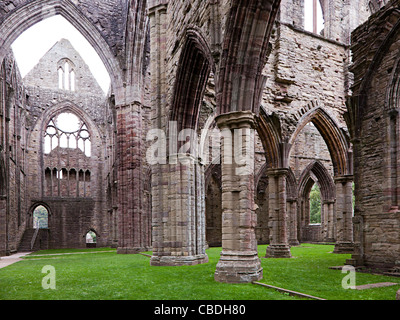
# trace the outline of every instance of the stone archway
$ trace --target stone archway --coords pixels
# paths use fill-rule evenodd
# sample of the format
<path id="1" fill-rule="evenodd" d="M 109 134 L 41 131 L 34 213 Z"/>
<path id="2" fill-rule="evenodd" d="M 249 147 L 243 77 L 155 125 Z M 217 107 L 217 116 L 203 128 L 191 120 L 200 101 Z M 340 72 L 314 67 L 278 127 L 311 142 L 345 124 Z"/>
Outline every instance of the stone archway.
<path id="1" fill-rule="evenodd" d="M 3 60 L 12 44 L 17 37 L 30 27 L 39 22 L 45 19 L 59 14 L 72 24 L 88 41 L 93 47 L 99 55 L 111 77 L 115 88 L 122 88 L 122 70 L 115 56 L 106 40 L 99 31 L 87 17 L 79 11 L 75 5 L 71 1 L 43 0 L 31 1 L 22 4 L 4 16 L 0 26 L 0 61 Z M 116 97 L 119 101 L 119 96 L 117 93 Z"/>
<path id="2" fill-rule="evenodd" d="M 336 238 L 335 230 L 336 226 L 334 207 L 336 188 L 334 182 L 329 173 L 320 161 L 314 161 L 304 170 L 300 178 L 298 190 L 299 208 L 298 221 L 300 238 L 301 241 L 326 242 L 334 242 Z M 321 224 L 318 226 L 310 226 L 310 201 L 309 197 L 311 189 L 315 184 L 319 185 L 321 195 Z"/>
<path id="3" fill-rule="evenodd" d="M 163 110 L 158 110 L 158 123 L 168 120 L 167 128 L 169 139 L 167 163 L 153 166 L 153 191 L 159 186 L 168 194 L 168 198 L 164 198 L 167 208 L 169 218 L 167 222 L 160 223 L 165 220 L 165 211 L 153 211 L 154 226 L 153 233 L 153 255 L 150 263 L 155 266 L 174 265 L 192 265 L 207 262 L 208 258 L 205 251 L 205 211 L 204 166 L 199 159 L 196 135 L 198 127 L 200 107 L 210 73 L 214 68 L 214 64 L 209 47 L 202 34 L 195 29 L 188 28 L 182 40 L 183 46 L 178 65 L 169 115 L 163 115 Z M 187 137 L 191 143 L 187 150 Z M 165 185 L 169 186 L 166 190 Z"/>
<path id="4" fill-rule="evenodd" d="M 29 1 L 20 0 L 12 2 L 12 11 L 7 7 L 2 6 L 0 28 L 0 59 L 4 58 L 14 40 L 28 28 L 45 19 L 56 15 L 60 15 L 73 25 L 88 41 L 96 51 L 110 75 L 112 86 L 110 94 L 110 104 L 116 110 L 112 114 L 112 120 L 115 124 L 116 133 L 114 138 L 116 149 L 120 150 L 118 166 L 109 170 L 115 171 L 119 181 L 118 185 L 119 253 L 135 253 L 151 246 L 148 240 L 139 233 L 134 231 L 134 226 L 150 219 L 150 214 L 145 212 L 140 197 L 131 195 L 143 190 L 143 165 L 141 157 L 135 155 L 141 154 L 144 147 L 142 141 L 142 105 L 146 103 L 143 93 L 143 84 L 145 80 L 140 75 L 145 71 L 146 51 L 146 38 L 148 34 L 148 28 L 146 22 L 146 3 L 142 1 L 135 2 L 135 6 L 128 7 L 122 6 L 120 2 L 111 0 L 95 8 L 89 8 L 94 4 L 90 1 L 84 0 L 78 2 L 67 0 L 37 0 Z M 130 40 L 134 45 L 127 49 L 125 42 L 128 31 Z M 132 181 L 131 176 L 135 177 Z"/>
<path id="5" fill-rule="evenodd" d="M 290 154 L 291 148 L 299 133 L 311 121 L 318 130 L 325 142 L 329 151 L 333 166 L 336 197 L 335 213 L 336 235 L 336 240 L 335 253 L 351 253 L 353 249 L 353 234 L 352 227 L 353 206 L 352 202 L 353 192 L 352 188 L 353 178 L 353 155 L 352 146 L 348 138 L 344 133 L 330 114 L 317 104 L 314 108 L 312 108 L 300 118 L 296 129 L 289 140 L 289 147 L 287 151 L 287 158 Z"/>

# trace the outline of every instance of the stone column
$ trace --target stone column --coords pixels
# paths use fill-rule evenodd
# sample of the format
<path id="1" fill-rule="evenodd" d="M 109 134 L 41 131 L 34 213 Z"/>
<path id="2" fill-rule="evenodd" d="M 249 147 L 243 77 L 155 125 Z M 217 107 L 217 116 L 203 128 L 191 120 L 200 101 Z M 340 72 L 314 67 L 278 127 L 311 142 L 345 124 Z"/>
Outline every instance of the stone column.
<path id="1" fill-rule="evenodd" d="M 6 206 L 7 208 L 6 201 L 6 197 L 0 195 L 0 256 L 5 256 L 7 253 L 7 217 Z"/>
<path id="2" fill-rule="evenodd" d="M 336 192 L 336 243 L 334 253 L 353 253 L 353 227 L 352 223 L 353 213 L 353 206 L 352 202 L 353 196 L 352 184 L 353 180 L 353 176 L 344 176 L 335 178 Z"/>
<path id="3" fill-rule="evenodd" d="M 153 237 L 154 241 L 153 246 L 153 255 L 151 261 L 151 266 L 172 266 L 195 265 L 208 262 L 208 258 L 205 251 L 206 247 L 205 236 L 205 216 L 204 171 L 203 165 L 197 159 L 190 155 L 184 154 L 170 155 L 170 163 L 162 167 L 167 171 L 163 173 L 166 188 L 162 191 L 166 193 L 167 197 L 164 197 L 164 204 L 158 204 L 163 206 L 165 211 L 161 214 L 155 214 L 153 224 Z"/>
<path id="4" fill-rule="evenodd" d="M 269 216 L 270 238 L 270 244 L 267 249 L 266 258 L 291 258 L 290 247 L 288 242 L 286 202 L 286 181 L 287 169 L 271 169 L 267 172 L 269 179 Z"/>
<path id="5" fill-rule="evenodd" d="M 143 171 L 142 163 L 143 159 L 142 148 L 143 148 L 141 132 L 142 124 L 141 103 L 134 103 L 129 105 L 116 106 L 118 133 L 117 131 L 118 173 L 118 183 L 117 187 L 118 193 L 118 238 L 119 242 L 117 252 L 120 254 L 136 254 L 142 251 L 146 251 L 150 244 L 145 242 L 144 233 L 149 231 L 143 229 L 143 221 L 150 218 L 143 211 L 142 202 L 143 184 L 142 169 Z"/>
<path id="6" fill-rule="evenodd" d="M 253 112 L 234 112 L 218 116 L 216 122 L 222 133 L 221 150 L 222 172 L 222 249 L 221 256 L 216 268 L 215 281 L 230 283 L 246 283 L 261 279 L 262 275 L 261 261 L 258 256 L 255 232 L 256 222 L 254 195 L 254 130 L 255 122 Z"/>
<path id="7" fill-rule="evenodd" d="M 287 199 L 287 209 L 289 220 L 289 245 L 292 246 L 298 246 L 300 243 L 298 237 L 298 227 L 297 206 L 297 199 Z"/>
<path id="8" fill-rule="evenodd" d="M 364 236 L 363 232 L 364 228 L 364 221 L 363 214 L 360 212 L 355 211 L 355 215 L 353 218 L 353 233 L 354 241 L 352 257 L 346 261 L 346 264 L 351 265 L 356 267 L 363 266 L 364 264 Z"/>
<path id="9" fill-rule="evenodd" d="M 150 23 L 151 61 L 151 94 L 152 120 L 154 129 L 167 130 L 162 120 L 166 117 L 165 113 L 166 107 L 166 99 L 165 95 L 166 89 L 165 77 L 166 71 L 166 67 L 165 62 L 166 58 L 165 53 L 166 39 L 167 11 L 168 5 L 156 0 L 148 2 L 148 11 Z M 169 171 L 167 164 L 157 164 L 151 166 L 152 174 L 151 180 L 152 206 L 152 238 L 153 256 L 162 256 L 164 253 L 163 245 L 165 213 L 168 211 L 167 203 L 168 193 L 168 181 L 164 173 Z"/>
<path id="10" fill-rule="evenodd" d="M 208 262 L 208 258 L 205 251 L 205 212 L 204 167 L 191 150 L 191 154 L 178 154 L 178 132 L 174 132 L 176 124 L 168 123 L 170 117 L 166 99 L 167 85 L 166 47 L 168 24 L 168 1 L 162 0 L 152 0 L 148 4 L 150 21 L 151 61 L 151 82 L 152 92 L 151 97 L 153 128 L 162 131 L 165 135 L 163 153 L 166 159 L 152 164 L 152 222 L 153 254 L 151 261 L 151 266 L 171 266 L 194 265 Z"/>
<path id="11" fill-rule="evenodd" d="M 334 226 L 336 222 L 334 218 L 334 209 L 335 201 L 333 200 L 323 200 L 322 205 L 321 219 L 322 235 L 322 240 L 325 242 L 335 242 L 335 237 Z"/>

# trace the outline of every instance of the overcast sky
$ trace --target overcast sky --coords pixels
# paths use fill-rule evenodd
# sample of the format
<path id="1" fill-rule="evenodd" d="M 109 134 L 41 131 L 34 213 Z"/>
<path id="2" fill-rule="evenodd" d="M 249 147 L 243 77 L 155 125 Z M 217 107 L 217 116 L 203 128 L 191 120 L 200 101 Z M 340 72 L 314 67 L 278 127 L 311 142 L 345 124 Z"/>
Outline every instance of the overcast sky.
<path id="1" fill-rule="evenodd" d="M 77 29 L 76 29 L 66 20 L 61 16 L 58 15 L 38 23 L 26 31 L 14 42 L 12 46 L 22 77 L 24 77 L 38 62 L 53 45 L 62 38 L 68 39 L 85 61 L 105 93 L 108 93 L 110 83 L 110 79 L 108 73 L 101 60 L 93 48 Z"/>
<path id="2" fill-rule="evenodd" d="M 313 32 L 313 0 L 305 0 L 304 4 L 305 8 L 304 22 L 305 24 L 304 29 L 308 31 Z M 317 1 L 317 33 L 319 34 L 322 30 L 324 27 L 323 15 L 321 6 L 320 1 Z"/>

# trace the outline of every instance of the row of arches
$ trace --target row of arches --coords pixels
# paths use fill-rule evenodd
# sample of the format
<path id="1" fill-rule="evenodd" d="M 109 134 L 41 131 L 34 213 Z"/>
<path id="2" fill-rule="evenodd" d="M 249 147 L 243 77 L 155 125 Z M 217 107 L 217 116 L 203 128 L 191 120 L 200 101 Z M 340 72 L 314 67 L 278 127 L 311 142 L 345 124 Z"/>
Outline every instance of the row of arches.
<path id="1" fill-rule="evenodd" d="M 79 169 L 81 170 L 62 168 L 63 169 L 52 168 L 45 168 L 44 178 L 44 193 L 45 197 L 91 197 L 91 171 L 87 170 Z"/>
<path id="2" fill-rule="evenodd" d="M 298 181 L 290 169 L 286 178 L 288 188 L 287 199 L 288 225 L 289 241 L 290 245 L 297 245 L 301 242 L 327 242 L 334 243 L 336 239 L 336 225 L 334 207 L 336 199 L 335 193 L 336 189 L 333 179 L 328 171 L 320 161 L 313 161 L 304 171 Z M 205 183 L 206 191 L 206 239 L 209 246 L 222 246 L 222 216 L 221 165 L 213 165 L 207 170 Z M 269 195 L 268 186 L 267 166 L 265 164 L 256 176 L 255 181 L 255 202 L 258 207 L 257 212 L 256 236 L 258 244 L 269 244 L 269 224 L 268 200 Z"/>
<path id="3" fill-rule="evenodd" d="M 225 36 L 218 55 L 210 49 L 210 45 L 196 28 L 188 28 L 185 32 L 177 73 L 173 76 L 176 80 L 169 113 L 165 113 L 163 86 L 156 85 L 154 89 L 157 93 L 152 101 L 157 125 L 165 128 L 168 121 L 177 121 L 179 128 L 197 129 L 200 106 L 210 72 L 216 70 L 216 126 L 231 131 L 238 129 L 248 129 L 257 130 L 263 144 L 266 157 L 270 205 L 269 216 L 277 229 L 271 229 L 270 241 L 276 251 L 287 249 L 288 236 L 286 219 L 288 195 L 293 193 L 288 162 L 291 148 L 291 141 L 286 139 L 280 129 L 279 118 L 265 113 L 259 105 L 265 82 L 262 72 L 268 55 L 269 39 L 280 1 L 251 1 L 233 0 L 226 16 Z M 101 57 L 113 79 L 117 109 L 118 144 L 120 152 L 118 175 L 118 201 L 122 217 L 120 227 L 121 243 L 132 249 L 136 245 L 134 239 L 140 238 L 131 226 L 142 212 L 136 213 L 135 208 L 142 207 L 141 200 L 130 198 L 136 185 L 140 188 L 142 178 L 138 172 L 142 164 L 134 157 L 131 145 L 138 144 L 131 133 L 133 124 L 142 123 L 130 113 L 136 108 L 136 103 L 126 103 L 126 96 L 141 96 L 135 92 L 126 92 L 122 69 L 132 72 L 133 66 L 121 68 L 118 59 L 98 29 L 87 19 L 83 18 L 71 1 L 42 1 L 46 6 L 46 11 L 34 1 L 18 8 L 5 18 L 3 23 L 14 28 L 0 29 L 0 48 L 8 48 L 22 30 L 49 16 L 59 13 L 76 26 L 89 40 Z M 195 264 L 207 261 L 205 250 L 204 168 L 197 158 L 191 165 L 174 164 L 165 167 L 155 165 L 153 169 L 153 264 Z M 255 216 L 254 194 L 256 189 L 254 185 L 255 173 L 251 163 L 246 175 L 236 175 L 238 167 L 225 165 L 226 158 L 221 158 L 221 195 L 222 219 L 226 222 L 222 228 L 223 242 L 223 251 L 217 273 L 217 280 L 228 281 L 229 275 L 238 280 L 237 265 L 230 264 L 244 262 L 252 280 L 261 275 L 254 232 Z M 318 108 L 301 118 L 299 129 L 306 122 L 308 115 L 325 138 L 333 161 L 336 183 L 346 184 L 344 177 L 351 174 L 350 148 L 339 129 L 323 109 Z M 166 5 L 157 6 L 157 14 L 151 14 L 149 19 L 159 19 L 166 11 Z M 313 176 L 320 174 L 317 167 L 304 186 L 304 190 L 309 190 Z M 166 83 L 165 79 L 154 78 L 153 84 Z M 154 72 L 151 76 L 158 77 L 165 76 L 166 72 Z M 157 59 L 163 60 L 163 53 L 156 52 Z M 254 131 L 250 131 L 249 141 L 254 140 Z M 254 150 L 250 150 L 250 159 L 254 161 Z M 167 41 L 161 36 L 152 41 Z M 132 85 L 133 91 L 140 86 Z M 5 57 L 1 49 L 0 58 Z M 158 21 L 154 25 L 164 25 Z M 239 255 L 242 250 L 247 255 Z M 340 201 L 342 207 L 346 201 Z M 215 57 L 220 61 L 216 64 Z"/>
<path id="4" fill-rule="evenodd" d="M 168 127 L 168 121 L 178 122 L 178 129 L 186 128 L 198 131 L 200 110 L 210 72 L 214 70 L 216 108 L 210 121 L 201 120 L 211 128 L 216 128 L 232 134 L 241 128 L 249 134 L 242 137 L 242 142 L 248 142 L 248 160 L 245 170 L 232 160 L 234 147 L 231 139 L 223 139 L 220 154 L 213 159 L 221 167 L 211 165 L 204 176 L 198 174 L 203 168 L 201 162 L 193 159 L 191 166 L 153 165 L 153 190 L 158 194 L 156 204 L 168 202 L 165 206 L 153 207 L 154 243 L 152 265 L 196 264 L 206 261 L 204 238 L 209 234 L 208 241 L 221 244 L 223 249 L 215 275 L 217 281 L 242 281 L 236 267 L 242 270 L 244 263 L 250 279 L 257 279 L 260 275 L 260 264 L 257 253 L 257 226 L 258 221 L 257 208 L 257 188 L 265 190 L 268 184 L 268 192 L 264 192 L 268 204 L 267 215 L 267 227 L 259 226 L 261 235 L 269 234 L 263 239 L 270 244 L 266 257 L 290 257 L 290 244 L 300 241 L 305 228 L 298 228 L 303 224 L 309 226 L 309 213 L 307 219 L 307 201 L 313 185 L 317 184 L 321 191 L 321 229 L 324 228 L 324 240 L 334 239 L 338 244 L 352 241 L 348 226 L 352 222 L 348 186 L 352 184 L 352 156 L 351 145 L 345 131 L 322 105 L 313 101 L 283 119 L 275 113 L 268 113 L 260 103 L 265 82 L 262 73 L 268 54 L 268 40 L 280 2 L 233 1 L 227 16 L 226 32 L 220 59 L 216 64 L 211 44 L 203 37 L 201 31 L 191 27 L 184 31 L 180 45 L 176 44 L 174 50 L 179 53 L 179 58 L 171 101 L 168 101 L 169 113 L 160 112 L 164 109 L 161 98 L 155 106 L 158 124 Z M 298 135 L 308 123 L 312 123 L 324 139 L 332 162 L 332 175 L 328 175 L 325 168 L 318 162 L 312 163 L 300 178 L 294 178 L 290 166 L 291 153 Z M 261 179 L 257 177 L 254 166 L 255 155 L 253 142 L 257 134 L 262 142 L 266 165 Z M 284 131 L 283 127 L 288 119 L 297 125 L 292 132 Z M 218 211 L 215 219 L 206 213 L 209 209 Z M 205 188 L 207 198 L 204 206 L 201 195 Z M 165 194 L 166 185 L 172 188 Z M 161 11 L 153 17 L 163 16 Z M 155 83 L 162 83 L 162 79 L 156 79 Z M 183 257 L 193 257 L 191 261 Z M 202 136 L 201 141 L 208 140 Z M 193 61 L 189 57 L 197 57 Z"/>

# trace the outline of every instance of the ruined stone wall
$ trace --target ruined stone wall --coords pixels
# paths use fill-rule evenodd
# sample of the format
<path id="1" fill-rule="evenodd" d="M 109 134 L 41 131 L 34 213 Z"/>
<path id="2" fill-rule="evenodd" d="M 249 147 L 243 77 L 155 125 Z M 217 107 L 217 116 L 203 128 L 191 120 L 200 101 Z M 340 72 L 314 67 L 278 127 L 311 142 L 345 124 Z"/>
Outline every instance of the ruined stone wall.
<path id="1" fill-rule="evenodd" d="M 42 84 L 30 86 L 28 96 L 28 107 L 32 117 L 27 117 L 27 127 L 31 129 L 29 142 L 32 146 L 29 156 L 36 164 L 29 167 L 29 179 L 40 187 L 29 191 L 31 196 L 37 200 L 42 197 L 44 180 L 43 168 L 36 165 L 40 160 L 40 151 L 34 148 L 41 145 L 41 136 L 40 131 L 45 124 L 43 116 L 62 107 L 66 107 L 67 101 L 83 112 L 82 116 L 92 121 L 91 125 L 96 128 L 94 147 L 98 152 L 98 159 L 89 165 L 97 170 L 95 181 L 91 180 L 91 196 L 107 200 L 107 204 L 95 211 L 94 215 L 98 215 L 106 207 L 111 217 L 96 217 L 91 219 L 93 229 L 93 221 L 99 222 L 97 228 L 106 229 L 108 220 L 112 221 L 111 231 L 114 244 L 126 235 L 118 234 L 118 217 L 129 216 L 146 217 L 143 222 L 143 239 L 152 234 L 149 229 L 150 195 L 143 196 L 144 185 L 148 188 L 148 166 L 143 166 L 137 160 L 133 168 L 131 159 L 126 154 L 135 154 L 137 159 L 143 159 L 146 150 L 143 136 L 148 127 L 149 100 L 148 81 L 144 79 L 148 74 L 149 39 L 145 13 L 146 8 L 144 1 L 106 0 L 97 2 L 82 0 L 65 1 L 51 0 L 36 2 L 15 0 L 0 3 L 0 29 L 3 34 L 2 40 L 8 44 L 2 45 L 1 52 L 2 57 L 14 38 L 34 23 L 56 14 L 61 14 L 77 28 L 88 40 L 99 54 L 112 78 L 111 97 L 96 99 L 91 94 L 94 87 L 89 88 L 83 79 L 77 79 L 77 88 L 83 89 L 88 94 L 79 102 L 72 93 L 53 90 L 58 83 L 57 74 L 47 73 L 41 76 L 34 74 L 31 78 L 42 80 Z M 135 170 L 134 184 L 129 177 L 126 185 L 119 183 L 120 178 L 130 175 Z M 133 201 L 139 204 L 133 213 L 131 208 L 126 209 L 123 205 Z M 117 123 L 116 119 L 126 119 L 132 127 L 129 131 L 125 129 L 125 123 Z M 130 146 L 121 151 L 118 147 L 122 140 Z M 139 112 L 132 114 L 128 110 L 139 104 Z M 107 198 L 103 193 L 103 188 L 110 191 Z M 15 28 L 3 27 L 6 21 Z M 116 117 L 120 112 L 125 117 Z M 90 217 L 93 210 L 87 210 Z M 143 123 L 145 127 L 141 128 L 138 124 Z M 140 120 L 132 121 L 133 116 Z M 148 242 L 141 247 L 149 246 Z M 126 106 L 128 113 L 124 114 Z M 104 227 L 99 221 L 104 221 Z M 131 231 L 126 237 L 130 237 Z"/>
<path id="2" fill-rule="evenodd" d="M 398 152 L 399 148 L 398 125 L 398 93 L 396 87 L 399 80 L 398 65 L 398 55 L 400 44 L 398 33 L 398 1 L 393 1 L 376 13 L 364 24 L 355 30 L 352 35 L 352 43 L 353 63 L 351 70 L 354 74 L 353 96 L 349 100 L 348 106 L 349 110 L 348 116 L 352 137 L 354 141 L 355 189 L 356 204 L 355 213 L 355 231 L 356 251 L 353 256 L 352 264 L 365 265 L 388 268 L 397 265 L 400 254 L 399 230 L 400 222 L 398 198 L 398 173 L 399 167 Z"/>
<path id="3" fill-rule="evenodd" d="M 29 180 L 32 188 L 28 189 L 32 207 L 37 203 L 46 203 L 50 210 L 49 226 L 50 232 L 50 248 L 85 247 L 85 235 L 90 230 L 95 231 L 98 236 L 98 245 L 109 245 L 111 222 L 107 209 L 106 194 L 107 189 L 106 178 L 111 169 L 108 165 L 112 162 L 108 157 L 113 157 L 113 115 L 105 95 L 91 74 L 89 68 L 68 41 L 62 39 L 47 53 L 24 79 L 28 100 L 28 104 L 31 111 L 31 127 L 29 149 Z M 57 118 L 58 114 L 68 112 L 75 114 L 84 124 L 90 137 L 90 154 L 86 154 L 79 148 L 66 148 L 59 145 L 51 150 L 45 151 L 45 134 L 49 123 Z M 66 59 L 73 65 L 76 76 L 74 91 L 59 87 L 58 71 Z M 70 140 L 76 136 L 70 136 Z"/>
<path id="4" fill-rule="evenodd" d="M 1 101 L 0 114 L 0 168 L 1 172 L 0 221 L 0 256 L 12 253 L 16 251 L 26 225 L 26 214 L 29 204 L 27 190 L 28 185 L 27 176 L 28 167 L 27 162 L 27 123 L 26 119 L 28 110 L 26 106 L 25 95 L 25 91 L 19 71 L 11 51 L 2 63 L 0 83 L 0 97 Z"/>
<path id="5" fill-rule="evenodd" d="M 345 45 L 331 41 L 288 25 L 278 24 L 276 31 L 271 40 L 274 47 L 264 71 L 267 77 L 267 83 L 263 98 L 263 106 L 269 113 L 276 112 L 281 118 L 283 135 L 290 139 L 304 113 L 302 109 L 312 102 L 316 102 L 316 107 L 323 107 L 339 124 L 344 127 L 343 113 L 346 111 L 345 98 L 347 92 L 346 83 L 347 79 L 346 68 L 349 62 L 347 49 Z"/>

